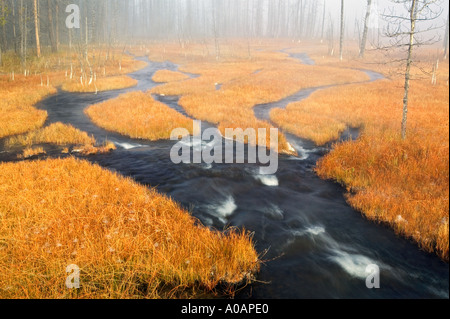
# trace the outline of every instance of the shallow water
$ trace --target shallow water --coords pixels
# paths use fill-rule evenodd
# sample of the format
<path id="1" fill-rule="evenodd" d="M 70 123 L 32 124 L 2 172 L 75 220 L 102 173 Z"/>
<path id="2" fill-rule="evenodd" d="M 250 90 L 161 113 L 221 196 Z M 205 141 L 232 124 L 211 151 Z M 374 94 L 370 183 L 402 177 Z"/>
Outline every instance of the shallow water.
<path id="1" fill-rule="evenodd" d="M 167 141 L 151 142 L 132 139 L 96 127 L 82 112 L 87 106 L 116 97 L 121 93 L 139 90 L 145 91 L 157 85 L 151 79 L 154 72 L 161 69 L 177 70 L 177 66 L 169 62 L 161 63 L 149 62 L 148 67 L 131 75 L 140 82 L 136 88 L 94 94 L 85 94 L 60 92 L 39 103 L 38 107 L 47 110 L 49 115 L 47 124 L 58 122 L 68 123 L 92 135 L 100 142 L 107 138 L 118 146 L 117 150 L 109 154 L 87 157 L 90 161 L 134 179 L 142 184 L 154 187 L 178 201 L 206 225 L 220 230 L 228 225 L 242 227 L 253 232 L 257 250 L 265 253 L 262 259 L 267 260 L 257 278 L 259 282 L 245 288 L 238 293 L 239 298 L 449 298 L 449 267 L 436 256 L 419 250 L 415 244 L 396 236 L 392 230 L 367 220 L 347 204 L 344 197 L 344 189 L 332 182 L 319 179 L 313 171 L 316 161 L 330 150 L 326 147 L 316 147 L 313 143 L 288 135 L 289 142 L 300 152 L 298 157 L 280 155 L 279 170 L 275 175 L 260 175 L 257 164 L 202 164 L 174 165 L 169 158 L 170 150 L 175 142 Z M 308 97 L 315 89 L 308 89 L 279 102 L 256 107 L 255 114 L 265 120 L 272 107 L 285 107 L 288 102 Z M 381 270 L 381 289 L 371 290 L 365 287 L 366 267 L 370 264 L 377 264 Z M 155 97 L 181 113 L 187 114 L 178 104 L 178 97 Z M 347 136 L 354 136 L 357 132 L 349 130 Z M 203 127 L 212 127 L 205 122 Z"/>

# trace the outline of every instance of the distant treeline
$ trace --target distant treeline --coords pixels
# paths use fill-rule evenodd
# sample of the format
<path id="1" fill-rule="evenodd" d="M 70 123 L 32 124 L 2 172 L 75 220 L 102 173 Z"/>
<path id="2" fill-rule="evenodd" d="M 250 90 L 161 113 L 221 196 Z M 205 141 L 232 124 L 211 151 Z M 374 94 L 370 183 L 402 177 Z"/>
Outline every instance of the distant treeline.
<path id="1" fill-rule="evenodd" d="M 322 37 L 327 28 L 326 1 L 306 0 L 137 0 L 0 0 L 0 50 L 14 50 L 18 53 L 23 53 L 28 49 L 36 49 L 36 37 L 40 38 L 39 44 L 45 47 L 49 47 L 56 52 L 60 44 L 68 45 L 81 42 L 91 44 L 150 39 L 180 39 L 185 40 L 218 37 L 291 37 L 296 39 Z M 79 7 L 80 29 L 70 29 L 66 27 L 66 19 L 72 12 L 66 12 L 66 7 L 72 3 Z"/>

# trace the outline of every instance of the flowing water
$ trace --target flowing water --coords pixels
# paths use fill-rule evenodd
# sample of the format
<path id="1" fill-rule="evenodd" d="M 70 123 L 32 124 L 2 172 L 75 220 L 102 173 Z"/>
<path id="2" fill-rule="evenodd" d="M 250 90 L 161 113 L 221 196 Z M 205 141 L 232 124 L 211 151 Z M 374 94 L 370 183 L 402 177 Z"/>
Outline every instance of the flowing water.
<path id="1" fill-rule="evenodd" d="M 173 164 L 170 159 L 170 150 L 176 142 L 170 141 L 151 142 L 133 139 L 98 128 L 82 113 L 88 105 L 114 98 L 123 93 L 138 90 L 146 91 L 157 85 L 150 78 L 159 69 L 177 70 L 177 66 L 169 62 L 157 63 L 146 60 L 148 67 L 130 75 L 140 82 L 135 88 L 92 94 L 69 93 L 60 91 L 37 105 L 48 112 L 47 124 L 58 122 L 68 123 L 92 135 L 100 142 L 107 139 L 115 143 L 119 148 L 110 154 L 90 156 L 88 160 L 140 182 L 170 196 L 187 208 L 206 225 L 220 230 L 227 226 L 243 227 L 253 232 L 257 250 L 266 254 L 262 258 L 267 261 L 262 267 L 257 282 L 239 291 L 237 298 L 449 298 L 449 266 L 434 255 L 419 250 L 415 244 L 396 236 L 392 230 L 369 221 L 347 204 L 344 197 L 344 189 L 335 183 L 319 179 L 313 171 L 316 161 L 329 151 L 329 147 L 316 147 L 313 143 L 288 135 L 288 140 L 299 153 L 299 157 L 280 155 L 278 172 L 274 175 L 260 175 L 257 164 Z M 258 118 L 267 119 L 270 109 L 277 107 L 284 108 L 289 102 L 304 99 L 319 88 L 303 90 L 280 102 L 257 106 L 254 113 Z M 366 267 L 373 263 L 380 267 L 381 289 L 367 289 L 366 284 Z M 178 97 L 154 96 L 159 100 L 180 112 L 186 114 L 178 104 Z M 350 128 L 343 138 L 355 138 L 359 131 Z M 380 76 L 367 71 L 373 81 Z M 296 56 L 303 61 L 307 55 Z M 214 127 L 205 122 L 205 127 Z"/>

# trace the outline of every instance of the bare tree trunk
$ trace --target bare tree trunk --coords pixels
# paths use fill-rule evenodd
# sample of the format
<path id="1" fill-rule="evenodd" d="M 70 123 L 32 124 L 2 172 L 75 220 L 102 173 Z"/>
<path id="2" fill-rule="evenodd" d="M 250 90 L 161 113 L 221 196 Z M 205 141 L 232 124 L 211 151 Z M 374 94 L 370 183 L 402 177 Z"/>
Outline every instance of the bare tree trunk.
<path id="1" fill-rule="evenodd" d="M 49 31 L 49 37 L 51 45 L 52 52 L 57 52 L 57 47 L 55 39 L 54 30 L 53 13 L 52 6 L 52 2 L 51 0 L 47 0 L 48 10 Z"/>
<path id="2" fill-rule="evenodd" d="M 21 40 L 20 47 L 20 55 L 22 67 L 25 63 L 25 32 L 24 27 L 25 25 L 24 20 L 26 20 L 24 17 L 24 13 L 23 0 L 20 0 L 19 20 L 19 26 L 21 35 L 20 40 Z"/>
<path id="3" fill-rule="evenodd" d="M 367 0 L 367 8 L 365 20 L 363 35 L 361 44 L 360 53 L 360 57 L 363 58 L 364 58 L 366 49 L 367 39 L 369 26 L 369 22 L 371 11 L 372 0 Z"/>
<path id="4" fill-rule="evenodd" d="M 330 13 L 329 20 L 330 22 L 328 34 L 328 53 L 330 56 L 334 56 L 334 25 L 333 20 Z"/>
<path id="5" fill-rule="evenodd" d="M 39 33 L 38 14 L 38 7 L 37 0 L 34 0 L 34 17 L 35 31 L 36 43 L 37 57 L 40 58 L 41 54 L 40 42 Z"/>
<path id="6" fill-rule="evenodd" d="M 68 29 L 69 43 L 69 49 L 72 50 L 72 29 Z"/>
<path id="7" fill-rule="evenodd" d="M 17 42 L 16 25 L 16 8 L 15 10 L 16 5 L 14 1 L 12 3 L 13 21 L 13 35 L 14 41 L 13 39 L 14 45 L 14 50 L 17 55 Z"/>
<path id="8" fill-rule="evenodd" d="M 408 108 L 409 95 L 410 81 L 410 74 L 412 62 L 412 56 L 414 45 L 414 41 L 415 29 L 417 14 L 417 0 L 412 0 L 411 7 L 410 18 L 411 26 L 409 42 L 408 49 L 408 54 L 406 62 L 405 83 L 404 89 L 403 110 L 402 125 L 401 129 L 402 139 L 406 139 L 407 122 Z"/>
<path id="9" fill-rule="evenodd" d="M 449 36 L 449 21 L 450 13 L 449 13 L 447 18 L 446 29 L 444 40 L 444 58 L 446 59 L 448 54 Z"/>
<path id="10" fill-rule="evenodd" d="M 60 50 L 59 49 L 60 40 L 59 31 L 59 0 L 55 0 L 55 13 L 56 11 L 55 18 L 55 39 L 56 51 Z"/>
<path id="11" fill-rule="evenodd" d="M 24 5 L 23 0 L 20 0 L 19 24 L 21 35 L 20 39 L 21 43 L 20 48 L 20 54 L 21 64 L 24 69 L 25 72 L 26 70 L 27 56 L 27 8 L 26 4 L 24 8 Z"/>
<path id="12" fill-rule="evenodd" d="M 2 47 L 5 47 L 6 50 L 7 46 L 7 41 L 5 25 L 6 23 L 6 11 L 5 2 L 2 0 L 0 0 L 1 5 L 0 8 L 0 25 L 2 28 L 2 40 L 0 43 L 0 67 L 2 64 Z"/>
<path id="13" fill-rule="evenodd" d="M 217 30 L 216 11 L 215 1 L 213 1 L 213 28 L 215 43 L 216 56 L 216 60 L 219 60 L 220 56 L 220 47 L 218 39 Z"/>
<path id="14" fill-rule="evenodd" d="M 26 73 L 27 56 L 27 52 L 28 46 L 27 48 L 28 42 L 28 31 L 27 26 L 28 8 L 28 4 L 25 5 L 24 22 L 23 20 L 24 26 L 24 53 L 25 71 Z"/>
<path id="15" fill-rule="evenodd" d="M 340 34 L 340 59 L 342 62 L 343 58 L 343 53 L 344 35 L 344 0 L 341 0 L 341 17 Z"/>
<path id="16" fill-rule="evenodd" d="M 323 1 L 323 14 L 322 23 L 321 38 L 321 42 L 323 42 L 324 36 L 326 15 L 326 3 L 327 2 Z"/>

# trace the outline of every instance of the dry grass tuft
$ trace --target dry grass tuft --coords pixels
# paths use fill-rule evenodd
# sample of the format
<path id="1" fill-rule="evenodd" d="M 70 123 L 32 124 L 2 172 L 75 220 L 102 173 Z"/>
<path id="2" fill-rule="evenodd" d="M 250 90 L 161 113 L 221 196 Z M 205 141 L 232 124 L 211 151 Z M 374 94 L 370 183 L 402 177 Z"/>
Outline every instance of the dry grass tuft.
<path id="1" fill-rule="evenodd" d="M 55 88 L 51 86 L 40 86 L 40 80 L 36 77 L 27 77 L 15 75 L 15 82 L 6 77 L 0 77 L 0 138 L 17 134 L 22 134 L 40 127 L 44 124 L 48 114 L 44 111 L 38 110 L 32 106 L 45 97 L 56 92 Z"/>
<path id="2" fill-rule="evenodd" d="M 24 150 L 22 155 L 19 155 L 18 158 L 23 159 L 27 159 L 38 155 L 45 154 L 46 154 L 45 150 L 41 147 L 29 147 Z"/>
<path id="3" fill-rule="evenodd" d="M 32 148 L 33 145 L 46 144 L 52 144 L 60 146 L 65 146 L 69 145 L 74 146 L 78 146 L 71 153 L 78 153 L 85 156 L 97 154 L 106 154 L 116 149 L 115 144 L 106 140 L 103 145 L 96 146 L 96 140 L 88 135 L 88 134 L 75 128 L 71 125 L 67 125 L 59 122 L 39 130 L 33 131 L 25 135 L 17 136 L 7 139 L 5 145 L 10 148 L 15 147 L 28 147 L 23 153 L 30 154 L 30 156 L 24 156 L 20 155 L 20 158 L 27 158 L 31 156 L 37 155 L 32 152 L 36 149 L 41 150 L 41 147 L 36 148 Z M 65 147 L 62 151 L 63 154 L 70 154 L 69 148 Z"/>
<path id="4" fill-rule="evenodd" d="M 64 91 L 85 93 L 90 93 L 106 91 L 122 89 L 133 87 L 137 85 L 138 81 L 127 76 L 111 76 L 97 79 L 90 84 L 82 84 L 81 81 L 67 81 L 61 86 Z"/>
<path id="5" fill-rule="evenodd" d="M 33 131 L 27 134 L 10 138 L 6 141 L 6 147 L 19 146 L 29 146 L 37 144 L 45 144 L 68 145 L 93 145 L 96 143 L 95 139 L 84 132 L 77 129 L 70 125 L 63 124 L 58 122 L 39 130 Z"/>
<path id="6" fill-rule="evenodd" d="M 0 270 L 0 298 L 163 298 L 178 297 L 188 290 L 196 295 L 212 291 L 220 284 L 233 285 L 250 279 L 259 266 L 259 260 L 248 233 L 232 230 L 222 233 L 215 232 L 199 225 L 197 221 L 170 199 L 127 179 L 84 161 L 72 159 L 0 164 Z M 73 263 L 81 268 L 81 290 L 66 289 L 66 267 Z"/>
<path id="7" fill-rule="evenodd" d="M 152 140 L 169 139 L 173 129 L 178 128 L 185 128 L 193 135 L 193 127 L 192 120 L 180 114 L 164 104 L 154 100 L 150 95 L 142 92 L 133 92 L 124 94 L 115 99 L 91 106 L 84 111 L 95 124 L 105 129 L 123 134 L 134 138 Z"/>
<path id="8" fill-rule="evenodd" d="M 86 156 L 93 155 L 101 154 L 105 154 L 117 149 L 114 143 L 107 141 L 101 146 L 95 147 L 96 146 L 88 145 L 84 146 L 83 148 L 80 152 L 81 154 Z"/>
<path id="9" fill-rule="evenodd" d="M 154 82 L 161 83 L 175 82 L 189 79 L 189 76 L 180 72 L 178 72 L 167 70 L 158 70 L 154 75 L 152 79 Z"/>

